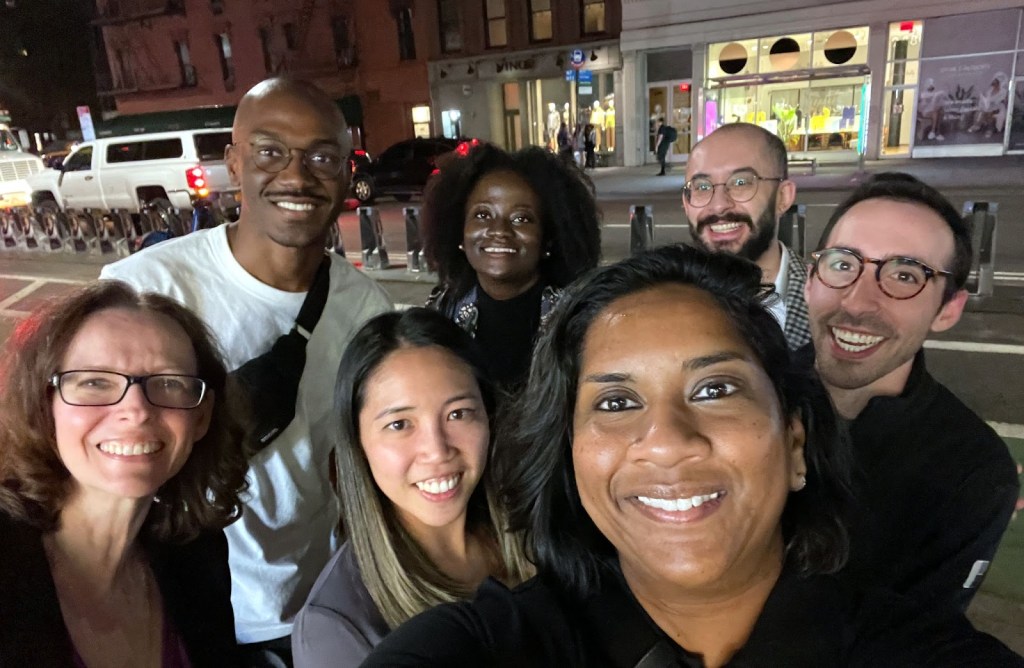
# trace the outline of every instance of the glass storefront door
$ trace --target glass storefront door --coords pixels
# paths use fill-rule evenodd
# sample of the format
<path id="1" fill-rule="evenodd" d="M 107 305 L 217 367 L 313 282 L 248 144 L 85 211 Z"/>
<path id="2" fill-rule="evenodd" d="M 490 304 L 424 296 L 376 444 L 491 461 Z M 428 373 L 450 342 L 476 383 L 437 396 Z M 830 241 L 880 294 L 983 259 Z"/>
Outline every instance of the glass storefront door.
<path id="1" fill-rule="evenodd" d="M 649 161 L 656 161 L 654 150 L 657 138 L 658 119 L 662 120 L 676 129 L 676 139 L 670 147 L 668 154 L 668 162 L 683 162 L 692 147 L 692 85 L 690 80 L 648 84 L 648 141 Z"/>

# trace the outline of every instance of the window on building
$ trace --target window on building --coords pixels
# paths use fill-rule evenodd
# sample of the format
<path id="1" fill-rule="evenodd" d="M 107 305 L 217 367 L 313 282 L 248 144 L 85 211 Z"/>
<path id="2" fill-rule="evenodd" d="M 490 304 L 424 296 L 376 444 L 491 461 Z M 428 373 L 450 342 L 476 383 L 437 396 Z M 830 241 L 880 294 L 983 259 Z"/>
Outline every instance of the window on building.
<path id="1" fill-rule="evenodd" d="M 424 105 L 422 106 L 416 106 L 412 108 L 411 112 L 415 137 L 429 137 L 431 133 L 431 112 L 429 106 Z"/>
<path id="2" fill-rule="evenodd" d="M 438 0 L 439 25 L 442 51 L 446 53 L 462 50 L 461 20 L 458 0 Z"/>
<path id="3" fill-rule="evenodd" d="M 552 39 L 552 19 L 551 0 L 530 0 L 530 31 L 531 41 L 544 41 Z"/>
<path id="4" fill-rule="evenodd" d="M 485 10 L 487 47 L 501 47 L 507 45 L 507 28 L 506 7 L 505 0 L 485 0 Z"/>
<path id="5" fill-rule="evenodd" d="M 222 74 L 222 78 L 225 86 L 225 90 L 232 91 L 235 85 L 232 52 L 229 34 L 225 32 L 214 35 L 214 39 L 215 45 L 218 51 Z"/>
<path id="6" fill-rule="evenodd" d="M 336 16 L 331 18 L 331 28 L 336 62 L 339 67 L 350 67 L 355 65 L 355 58 L 354 49 L 350 39 L 350 28 L 348 16 Z"/>
<path id="7" fill-rule="evenodd" d="M 396 16 L 396 21 L 398 33 L 399 51 L 400 60 L 416 60 L 415 38 L 413 30 L 412 9 L 408 7 L 399 10 Z"/>
<path id="8" fill-rule="evenodd" d="M 583 6 L 583 33 L 587 34 L 598 33 L 602 33 L 606 31 L 605 4 L 605 0 L 582 0 Z"/>
<path id="9" fill-rule="evenodd" d="M 193 87 L 197 85 L 197 77 L 196 70 L 191 61 L 189 49 L 187 41 L 181 40 L 174 43 L 181 75 L 181 85 L 184 87 Z"/>
<path id="10" fill-rule="evenodd" d="M 290 22 L 282 24 L 282 28 L 286 46 L 288 50 L 293 51 L 297 48 L 297 33 L 295 24 Z"/>
<path id="11" fill-rule="evenodd" d="M 272 49 L 273 35 L 272 30 L 268 27 L 260 27 L 259 34 L 263 58 L 265 69 L 268 74 L 273 74 L 276 70 Z"/>
<path id="12" fill-rule="evenodd" d="M 210 0 L 210 4 L 212 13 L 216 15 L 223 13 L 224 8 L 224 4 L 223 0 Z"/>

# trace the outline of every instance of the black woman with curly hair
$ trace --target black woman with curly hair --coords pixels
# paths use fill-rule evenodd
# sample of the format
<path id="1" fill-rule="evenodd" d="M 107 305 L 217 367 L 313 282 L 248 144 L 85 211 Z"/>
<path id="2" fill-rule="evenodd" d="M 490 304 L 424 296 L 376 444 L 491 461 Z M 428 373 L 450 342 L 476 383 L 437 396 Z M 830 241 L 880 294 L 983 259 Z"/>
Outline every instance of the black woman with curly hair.
<path id="1" fill-rule="evenodd" d="M 600 218 L 591 181 L 578 169 L 540 147 L 530 147 L 511 154 L 491 144 L 481 144 L 464 153 L 454 152 L 428 190 L 423 211 L 424 247 L 429 266 L 438 273 L 440 282 L 427 301 L 475 337 L 493 379 L 503 388 L 513 389 L 525 379 L 536 333 L 558 299 L 561 289 L 584 271 L 597 266 L 600 255 Z"/>

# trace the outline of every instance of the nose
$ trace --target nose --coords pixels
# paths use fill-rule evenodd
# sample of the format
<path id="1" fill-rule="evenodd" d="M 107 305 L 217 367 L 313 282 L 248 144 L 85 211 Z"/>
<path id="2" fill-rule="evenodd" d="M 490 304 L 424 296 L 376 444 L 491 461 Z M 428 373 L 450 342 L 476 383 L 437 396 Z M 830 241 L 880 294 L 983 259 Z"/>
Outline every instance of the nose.
<path id="1" fill-rule="evenodd" d="M 663 402 L 662 405 L 649 405 L 646 423 L 643 427 L 643 432 L 633 444 L 632 453 L 636 460 L 649 462 L 663 468 L 671 468 L 686 461 L 703 459 L 710 453 L 711 443 L 701 428 L 699 419 L 683 405 L 672 402 Z"/>
<path id="2" fill-rule="evenodd" d="M 143 421 L 149 417 L 156 408 L 145 396 L 142 385 L 138 383 L 133 383 L 128 389 L 125 395 L 115 407 L 120 416 L 124 419 Z"/>
<path id="3" fill-rule="evenodd" d="M 431 421 L 423 424 L 418 434 L 417 449 L 417 458 L 423 462 L 440 462 L 445 461 L 450 457 L 453 450 L 447 433 L 445 429 L 445 423 L 441 421 Z"/>
<path id="4" fill-rule="evenodd" d="M 879 301 L 889 299 L 881 290 L 876 279 L 874 265 L 866 265 L 861 274 L 855 282 L 842 290 L 841 304 L 845 311 L 852 313 L 865 313 L 877 310 Z"/>
<path id="5" fill-rule="evenodd" d="M 289 183 L 306 184 L 317 180 L 315 176 L 311 173 L 305 163 L 305 153 L 301 150 L 293 148 L 290 152 L 290 160 L 286 167 L 280 172 L 276 174 L 275 179 L 280 182 Z"/>
<path id="6" fill-rule="evenodd" d="M 506 216 L 502 215 L 496 215 L 489 220 L 486 232 L 488 236 L 496 237 L 503 236 L 510 236 L 512 233 L 512 225 Z"/>
<path id="7" fill-rule="evenodd" d="M 711 200 L 703 208 L 704 211 L 710 213 L 719 213 L 730 210 L 734 207 L 735 203 L 724 184 L 719 184 L 714 187 Z"/>

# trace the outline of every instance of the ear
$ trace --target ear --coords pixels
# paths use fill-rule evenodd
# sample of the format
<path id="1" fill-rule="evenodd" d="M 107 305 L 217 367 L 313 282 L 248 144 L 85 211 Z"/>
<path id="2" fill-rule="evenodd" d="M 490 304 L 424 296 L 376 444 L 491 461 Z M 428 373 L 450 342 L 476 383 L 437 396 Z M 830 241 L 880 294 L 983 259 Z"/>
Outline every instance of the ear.
<path id="1" fill-rule="evenodd" d="M 213 409 L 215 404 L 215 395 L 214 390 L 210 389 L 199 406 L 194 409 L 195 413 L 196 422 L 193 433 L 194 443 L 202 439 L 207 433 L 212 420 Z"/>
<path id="2" fill-rule="evenodd" d="M 806 482 L 807 467 L 804 454 L 804 448 L 806 441 L 806 431 L 800 415 L 796 414 L 790 418 L 787 431 L 787 451 L 789 458 L 789 487 L 791 491 L 798 491 L 804 487 Z"/>
<path id="3" fill-rule="evenodd" d="M 796 184 L 792 181 L 788 179 L 780 182 L 777 193 L 776 202 L 776 219 L 784 213 L 792 206 L 795 201 L 796 195 Z"/>
<path id="4" fill-rule="evenodd" d="M 965 307 L 968 296 L 967 290 L 961 289 L 956 292 L 952 298 L 941 307 L 933 320 L 930 328 L 932 332 L 940 332 L 948 330 L 956 324 L 959 320 Z"/>
<path id="5" fill-rule="evenodd" d="M 241 156 L 239 155 L 235 144 L 228 144 L 225 149 L 225 155 L 224 157 L 230 181 L 233 186 L 241 187 L 241 172 L 240 165 L 236 164 L 241 160 Z"/>

